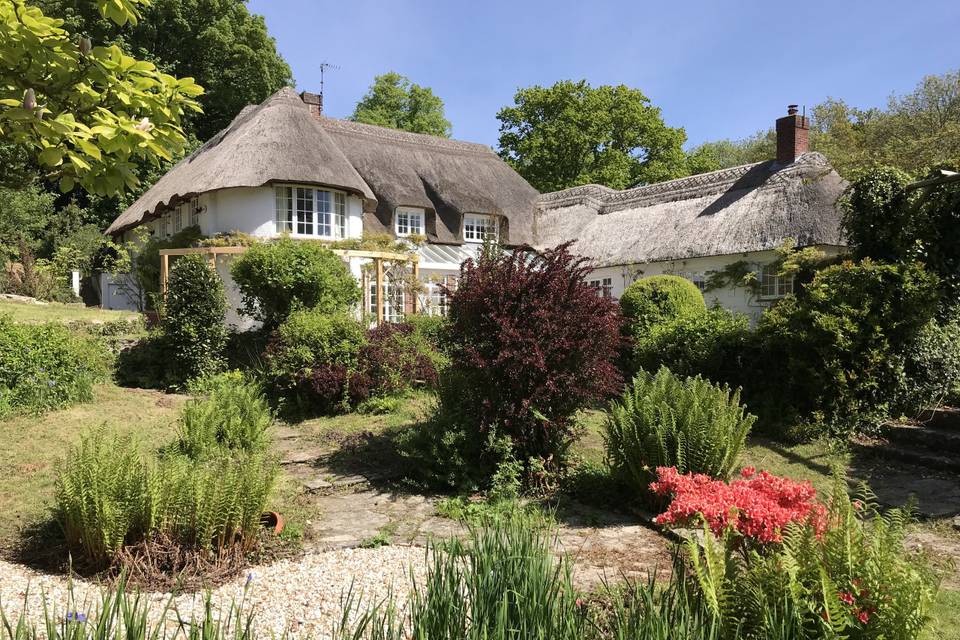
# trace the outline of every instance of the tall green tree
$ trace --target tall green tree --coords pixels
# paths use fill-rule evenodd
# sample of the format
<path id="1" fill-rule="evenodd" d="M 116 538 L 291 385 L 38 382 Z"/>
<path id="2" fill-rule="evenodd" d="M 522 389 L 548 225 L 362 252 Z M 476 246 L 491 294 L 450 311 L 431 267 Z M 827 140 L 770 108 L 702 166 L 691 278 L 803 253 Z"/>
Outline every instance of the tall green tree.
<path id="1" fill-rule="evenodd" d="M 449 138 L 452 124 L 445 118 L 443 101 L 433 93 L 432 89 L 413 83 L 406 77 L 394 72 L 390 72 L 375 77 L 374 81 L 369 90 L 358 103 L 350 119 L 357 122 Z"/>
<path id="2" fill-rule="evenodd" d="M 0 139 L 17 147 L 42 170 L 44 179 L 57 182 L 61 190 L 68 193 L 78 184 L 91 193 L 114 194 L 136 186 L 135 163 L 171 157 L 186 141 L 181 125 L 187 110 L 201 111 L 195 99 L 204 90 L 190 78 L 179 79 L 158 70 L 153 63 L 128 56 L 116 45 L 101 46 L 64 28 L 62 21 L 45 15 L 40 9 L 21 0 L 0 0 Z M 120 25 L 137 23 L 140 0 L 87 0 L 90 8 Z"/>
<path id="3" fill-rule="evenodd" d="M 204 142 L 226 126 L 245 105 L 259 103 L 280 88 L 293 82 L 291 69 L 277 50 L 275 40 L 269 35 L 263 18 L 248 11 L 245 0 L 154 0 L 142 10 L 141 19 L 135 24 L 118 25 L 103 19 L 87 0 L 35 0 L 48 14 L 62 18 L 71 31 L 88 35 L 94 42 L 111 43 L 142 58 L 153 61 L 158 67 L 171 74 L 192 77 L 207 90 L 200 100 L 204 112 L 192 117 L 186 124 L 187 132 Z"/>
<path id="4" fill-rule="evenodd" d="M 915 178 L 923 176 L 930 168 L 957 162 L 960 157 L 960 70 L 939 75 L 926 76 L 908 95 L 891 95 L 885 108 L 859 109 L 841 100 L 830 98 L 810 110 L 810 148 L 823 153 L 842 176 L 852 179 L 868 168 L 883 165 L 897 169 Z M 753 137 L 738 141 L 725 140 L 705 143 L 691 150 L 689 157 L 691 165 L 698 172 L 765 160 L 775 157 L 775 135 L 772 128 Z"/>
<path id="5" fill-rule="evenodd" d="M 661 113 L 640 90 L 621 85 L 592 87 L 585 81 L 559 81 L 551 87 L 536 86 L 520 89 L 514 96 L 515 105 L 502 108 L 496 116 L 500 121 L 499 154 L 536 188 L 542 191 L 552 191 L 588 183 L 595 183 L 619 189 L 639 183 L 650 183 L 687 175 L 687 161 L 681 147 L 687 138 L 683 128 L 671 128 L 664 123 Z"/>

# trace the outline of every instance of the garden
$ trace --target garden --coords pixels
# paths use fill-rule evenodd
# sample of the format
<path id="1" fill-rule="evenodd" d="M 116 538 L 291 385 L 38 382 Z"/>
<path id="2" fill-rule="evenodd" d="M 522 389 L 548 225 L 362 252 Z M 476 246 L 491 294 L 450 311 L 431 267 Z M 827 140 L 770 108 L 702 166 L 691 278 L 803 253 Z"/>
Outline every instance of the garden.
<path id="1" fill-rule="evenodd" d="M 960 225 L 957 189 L 934 180 L 918 188 L 894 170 L 874 170 L 853 183 L 843 203 L 850 253 L 834 259 L 785 243 L 777 266 L 797 287 L 754 322 L 706 304 L 696 284 L 674 275 L 640 278 L 615 302 L 588 285 L 590 265 L 564 245 L 539 251 L 491 246 L 464 264 L 445 317 L 414 316 L 377 326 L 355 312 L 361 290 L 339 257 L 319 244 L 287 240 L 254 243 L 230 268 L 256 330 L 228 331 L 223 283 L 203 258 L 186 254 L 173 261 L 157 325 L 148 329 L 140 317 L 0 305 L 0 510 L 2 630 L 13 638 L 199 635 L 214 638 L 280 635 L 344 638 L 951 638 L 960 633 L 958 495 L 930 487 L 957 487 L 959 466 L 888 457 L 894 430 L 923 430 L 944 453 L 960 435 L 955 405 L 960 401 Z M 720 273 L 740 286 L 751 287 L 750 274 Z"/>

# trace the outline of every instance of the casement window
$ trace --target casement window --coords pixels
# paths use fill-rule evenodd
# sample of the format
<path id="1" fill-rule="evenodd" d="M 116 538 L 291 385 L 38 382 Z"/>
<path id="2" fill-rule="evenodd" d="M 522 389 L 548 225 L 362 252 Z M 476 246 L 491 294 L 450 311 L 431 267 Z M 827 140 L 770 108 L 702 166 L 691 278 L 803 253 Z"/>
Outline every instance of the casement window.
<path id="1" fill-rule="evenodd" d="M 788 276 L 784 276 L 778 275 L 776 267 L 766 265 L 761 268 L 758 275 L 761 298 L 779 298 L 794 292 L 794 279 L 792 275 Z"/>
<path id="2" fill-rule="evenodd" d="M 276 229 L 278 233 L 289 232 L 296 236 L 316 237 L 331 239 L 340 239 L 346 237 L 346 197 L 344 193 L 308 187 L 288 186 L 275 186 Z"/>
<path id="3" fill-rule="evenodd" d="M 705 293 L 706 287 L 706 278 L 704 274 L 700 273 L 682 273 L 681 276 L 691 281 L 697 286 L 701 293 Z"/>
<path id="4" fill-rule="evenodd" d="M 448 315 L 449 309 L 449 295 L 448 291 L 456 290 L 457 276 L 443 276 L 441 282 L 431 281 L 425 282 L 425 291 L 422 300 L 421 307 L 426 315 L 435 316 L 444 316 Z"/>
<path id="5" fill-rule="evenodd" d="M 422 209 L 408 208 L 397 208 L 395 219 L 395 232 L 398 237 L 407 237 L 413 235 L 424 235 L 424 212 Z"/>
<path id="6" fill-rule="evenodd" d="M 499 231 L 497 220 L 494 216 L 478 214 L 469 214 L 464 216 L 464 239 L 468 242 L 483 242 L 488 239 L 494 241 L 498 241 Z"/>
<path id="7" fill-rule="evenodd" d="M 612 298 L 612 278 L 603 278 L 599 279 L 591 280 L 588 282 L 589 286 L 596 288 L 602 297 L 607 298 Z"/>
<path id="8" fill-rule="evenodd" d="M 191 200 L 189 204 L 190 218 L 190 226 L 200 226 L 200 211 L 199 198 L 196 197 Z"/>
<path id="9" fill-rule="evenodd" d="M 384 320 L 388 322 L 402 322 L 405 314 L 405 291 L 403 283 L 393 283 L 390 279 L 385 277 L 382 286 L 384 298 Z M 369 312 L 373 318 L 377 318 L 378 298 L 377 283 L 375 279 L 372 279 L 369 285 Z"/>
<path id="10" fill-rule="evenodd" d="M 183 228 L 183 211 L 184 205 L 178 205 L 175 209 L 173 213 L 173 233 L 175 234 L 180 232 Z"/>
<path id="11" fill-rule="evenodd" d="M 158 224 L 158 233 L 159 237 L 164 238 L 168 237 L 170 233 L 169 221 L 170 223 L 169 214 L 164 213 L 159 219 Z"/>

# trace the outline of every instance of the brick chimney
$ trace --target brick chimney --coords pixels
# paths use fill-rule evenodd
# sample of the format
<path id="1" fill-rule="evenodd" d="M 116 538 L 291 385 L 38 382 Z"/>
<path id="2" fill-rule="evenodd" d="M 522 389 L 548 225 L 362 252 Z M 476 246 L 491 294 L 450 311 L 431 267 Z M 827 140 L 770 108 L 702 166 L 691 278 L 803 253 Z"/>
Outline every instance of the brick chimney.
<path id="1" fill-rule="evenodd" d="M 798 105 L 788 105 L 788 115 L 776 120 L 777 152 L 776 160 L 780 164 L 784 165 L 792 163 L 802 154 L 807 152 L 809 147 L 809 120 L 804 116 L 798 114 Z"/>
<path id="2" fill-rule="evenodd" d="M 322 95 L 320 95 L 304 91 L 300 95 L 302 101 L 308 105 L 311 113 L 315 118 L 319 118 L 322 113 Z"/>

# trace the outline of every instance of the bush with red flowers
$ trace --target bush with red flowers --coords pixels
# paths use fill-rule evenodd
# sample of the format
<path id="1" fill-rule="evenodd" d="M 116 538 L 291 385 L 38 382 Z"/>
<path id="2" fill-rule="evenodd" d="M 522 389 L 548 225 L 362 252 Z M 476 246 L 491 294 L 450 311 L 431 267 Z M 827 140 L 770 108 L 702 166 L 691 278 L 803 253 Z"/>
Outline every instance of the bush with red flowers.
<path id="1" fill-rule="evenodd" d="M 679 474 L 675 467 L 661 467 L 657 469 L 658 480 L 650 484 L 654 494 L 671 499 L 667 510 L 655 518 L 658 525 L 685 526 L 705 524 L 717 535 L 722 535 L 727 529 L 732 529 L 747 539 L 762 544 L 781 542 L 783 533 L 788 524 L 810 524 L 819 536 L 826 526 L 826 508 L 816 501 L 816 491 L 810 482 L 797 482 L 749 467 L 743 468 L 740 479 L 728 483 L 713 479 L 703 474 Z"/>
<path id="2" fill-rule="evenodd" d="M 477 259 L 464 262 L 457 288 L 451 295 L 449 309 L 448 350 L 459 377 L 460 398 L 443 398 L 442 402 L 459 402 L 458 416 L 471 422 L 461 426 L 485 437 L 492 433 L 509 438 L 517 460 L 540 458 L 552 465 L 562 465 L 563 454 L 574 436 L 573 413 L 618 391 L 622 381 L 615 363 L 620 343 L 621 317 L 616 303 L 599 295 L 586 279 L 590 271 L 585 259 L 572 255 L 567 244 L 538 253 L 528 246 L 508 253 L 485 249 Z"/>

